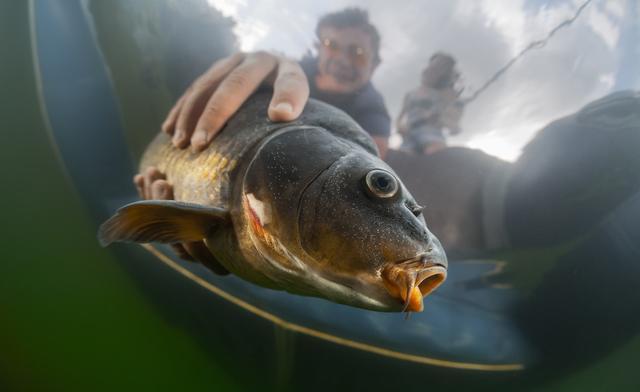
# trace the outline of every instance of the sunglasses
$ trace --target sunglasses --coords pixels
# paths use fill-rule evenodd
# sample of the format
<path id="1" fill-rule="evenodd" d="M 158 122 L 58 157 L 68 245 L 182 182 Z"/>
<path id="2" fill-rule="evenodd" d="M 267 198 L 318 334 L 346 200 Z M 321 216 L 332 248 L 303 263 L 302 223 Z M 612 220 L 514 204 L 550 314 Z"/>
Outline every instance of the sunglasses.
<path id="1" fill-rule="evenodd" d="M 321 41 L 322 46 L 326 48 L 333 56 L 341 52 L 345 53 L 351 60 L 357 63 L 361 64 L 365 62 L 368 58 L 368 52 L 363 48 L 354 44 L 343 47 L 336 41 L 328 38 L 323 38 Z"/>

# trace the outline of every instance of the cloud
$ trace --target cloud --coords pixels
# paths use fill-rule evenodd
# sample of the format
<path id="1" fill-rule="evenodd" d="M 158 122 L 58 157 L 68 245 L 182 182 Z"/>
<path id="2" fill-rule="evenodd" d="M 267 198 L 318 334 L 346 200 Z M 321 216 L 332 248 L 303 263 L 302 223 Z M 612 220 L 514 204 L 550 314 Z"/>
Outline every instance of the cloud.
<path id="1" fill-rule="evenodd" d="M 389 2 L 385 0 L 373 0 L 364 5 L 353 1 L 331 0 L 325 2 L 268 0 L 249 5 L 245 0 L 210 0 L 211 4 L 232 16 L 239 22 L 237 32 L 244 50 L 264 49 L 281 51 L 293 57 L 299 57 L 313 45 L 315 22 L 323 14 L 349 6 L 359 6 L 368 9 L 372 20 L 382 35 L 381 55 L 383 59 L 372 80 L 383 94 L 393 118 L 399 111 L 403 97 L 407 91 L 417 86 L 419 75 L 433 52 L 443 50 L 452 53 L 458 60 L 467 94 L 480 87 L 490 76 L 530 42 L 544 38 L 554 26 L 573 15 L 581 1 L 499 0 L 483 0 L 474 2 L 455 0 Z M 585 10 L 583 15 L 570 26 L 559 31 L 543 48 L 529 52 L 476 100 L 467 107 L 462 122 L 464 134 L 451 139 L 451 143 L 474 147 L 510 160 L 517 158 L 520 150 L 541 127 L 557 118 L 575 111 L 588 102 L 609 93 L 618 70 L 619 44 L 622 24 L 627 16 L 625 11 L 629 4 L 626 0 L 613 0 L 604 2 L 593 1 Z"/>

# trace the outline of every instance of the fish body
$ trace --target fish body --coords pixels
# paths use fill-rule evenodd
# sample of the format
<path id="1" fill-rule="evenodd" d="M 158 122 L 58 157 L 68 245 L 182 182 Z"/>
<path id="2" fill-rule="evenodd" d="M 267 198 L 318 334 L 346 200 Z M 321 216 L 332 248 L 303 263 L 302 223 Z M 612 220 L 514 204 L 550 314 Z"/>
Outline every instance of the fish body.
<path id="1" fill-rule="evenodd" d="M 343 304 L 381 311 L 422 311 L 422 298 L 442 283 L 446 276 L 447 260 L 439 241 L 428 231 L 419 206 L 390 167 L 378 158 L 374 142 L 353 120 L 341 111 L 318 101 L 310 100 L 299 120 L 287 123 L 273 123 L 266 117 L 270 94 L 260 93 L 253 96 L 228 123 L 207 150 L 197 154 L 175 148 L 167 135 L 159 134 L 143 155 L 140 166 L 141 172 L 152 166 L 163 172 L 174 190 L 175 201 L 141 201 L 125 206 L 101 226 L 99 237 L 104 245 L 117 241 L 172 243 L 203 240 L 224 269 L 255 284 L 292 293 L 320 297 Z"/>

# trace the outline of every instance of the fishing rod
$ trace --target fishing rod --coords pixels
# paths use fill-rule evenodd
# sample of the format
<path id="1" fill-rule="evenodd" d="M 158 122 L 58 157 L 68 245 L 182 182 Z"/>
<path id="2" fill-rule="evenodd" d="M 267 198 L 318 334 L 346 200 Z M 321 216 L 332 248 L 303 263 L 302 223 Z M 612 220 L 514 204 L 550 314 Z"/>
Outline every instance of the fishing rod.
<path id="1" fill-rule="evenodd" d="M 466 105 L 474 100 L 508 70 L 512 65 L 529 51 L 535 49 L 539 49 L 544 47 L 557 31 L 572 24 L 580 15 L 585 8 L 593 1 L 591 0 L 586 0 L 576 11 L 572 17 L 560 23 L 550 31 L 544 39 L 533 41 L 522 50 L 502 67 L 478 89 L 470 96 L 462 100 Z"/>

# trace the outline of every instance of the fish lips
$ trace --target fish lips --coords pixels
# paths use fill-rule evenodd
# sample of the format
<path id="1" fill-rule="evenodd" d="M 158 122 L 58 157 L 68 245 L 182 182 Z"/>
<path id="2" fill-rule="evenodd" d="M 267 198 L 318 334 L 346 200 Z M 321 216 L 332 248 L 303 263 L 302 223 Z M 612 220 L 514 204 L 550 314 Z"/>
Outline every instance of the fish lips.
<path id="1" fill-rule="evenodd" d="M 443 252 L 436 251 L 436 255 L 425 253 L 409 259 L 386 265 L 381 272 L 383 283 L 390 296 L 396 300 L 396 306 L 401 308 L 402 311 L 406 311 L 419 312 L 423 310 L 423 299 L 434 291 L 446 280 L 448 264 Z"/>

